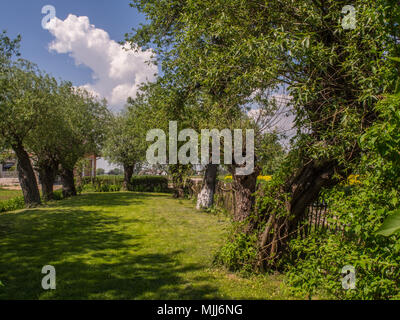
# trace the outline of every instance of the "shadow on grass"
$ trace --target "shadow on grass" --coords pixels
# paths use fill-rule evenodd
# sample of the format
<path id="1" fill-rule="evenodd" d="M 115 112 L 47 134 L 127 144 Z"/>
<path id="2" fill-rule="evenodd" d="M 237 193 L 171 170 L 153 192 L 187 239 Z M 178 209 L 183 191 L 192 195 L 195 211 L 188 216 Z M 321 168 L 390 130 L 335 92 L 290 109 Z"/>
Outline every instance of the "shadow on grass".
<path id="1" fill-rule="evenodd" d="M 5 286 L 0 288 L 0 299 L 144 299 L 191 299 L 214 298 L 218 296 L 217 288 L 208 284 L 199 284 L 194 285 L 187 283 L 183 276 L 186 273 L 204 268 L 204 266 L 191 263 L 183 264 L 177 257 L 180 251 L 164 253 L 149 253 L 147 248 L 143 248 L 143 235 L 124 232 L 123 222 L 118 217 L 100 211 L 79 209 L 79 203 L 84 206 L 92 205 L 102 206 L 103 202 L 108 206 L 135 205 L 141 203 L 141 199 L 153 196 L 145 194 L 115 193 L 114 194 L 86 195 L 57 203 L 57 208 L 29 210 L 0 216 L 0 226 L 4 226 L 0 235 L 0 280 Z M 54 265 L 57 273 L 57 290 L 45 292 L 41 287 L 42 268 L 46 265 Z M 144 223 L 133 216 L 128 223 L 137 224 Z"/>

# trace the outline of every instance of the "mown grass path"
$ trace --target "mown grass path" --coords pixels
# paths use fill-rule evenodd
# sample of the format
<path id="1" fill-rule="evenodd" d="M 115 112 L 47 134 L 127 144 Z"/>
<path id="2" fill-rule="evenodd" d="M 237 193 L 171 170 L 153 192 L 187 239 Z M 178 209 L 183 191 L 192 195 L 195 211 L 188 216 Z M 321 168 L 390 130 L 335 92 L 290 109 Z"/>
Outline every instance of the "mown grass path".
<path id="1" fill-rule="evenodd" d="M 271 299 L 288 298 L 281 286 L 280 277 L 264 276 L 243 278 L 212 266 L 213 255 L 222 243 L 229 223 L 225 218 L 195 211 L 192 202 L 173 199 L 168 194 L 107 193 L 103 194 L 87 194 L 74 198 L 53 203 L 46 207 L 15 212 L 0 215 L 0 280 L 5 285 L 0 287 L 0 299 Z M 43 265 L 55 266 L 57 274 L 57 289 L 45 292 L 41 287 Z"/>

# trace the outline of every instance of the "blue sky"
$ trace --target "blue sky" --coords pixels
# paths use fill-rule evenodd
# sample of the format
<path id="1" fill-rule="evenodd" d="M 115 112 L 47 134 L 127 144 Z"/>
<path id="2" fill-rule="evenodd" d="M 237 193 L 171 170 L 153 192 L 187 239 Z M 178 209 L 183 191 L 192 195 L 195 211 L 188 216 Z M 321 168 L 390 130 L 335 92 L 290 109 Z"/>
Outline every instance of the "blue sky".
<path id="1" fill-rule="evenodd" d="M 135 9 L 129 6 L 130 0 L 68 0 L 2 0 L 0 6 L 0 30 L 7 30 L 9 36 L 14 37 L 19 34 L 22 36 L 21 51 L 22 57 L 36 63 L 39 67 L 57 78 L 71 81 L 77 86 L 87 85 L 91 89 L 103 96 L 108 96 L 112 98 L 111 90 L 121 88 L 116 97 L 122 98 L 135 92 L 135 85 L 155 69 L 149 70 L 144 64 L 144 58 L 148 56 L 144 53 L 137 55 L 118 52 L 120 46 L 112 40 L 118 42 L 124 40 L 124 34 L 145 21 L 144 16 L 140 15 Z M 56 16 L 60 21 L 52 29 L 53 33 L 42 28 L 42 20 L 44 16 L 41 9 L 46 5 L 53 5 L 56 10 Z M 97 165 L 108 170 L 115 167 L 101 159 Z M 122 99 L 117 100 L 113 106 L 111 102 L 111 110 L 119 110 L 123 105 Z M 56 41 L 53 50 L 49 51 L 49 46 Z M 93 48 L 87 43 L 99 43 Z M 71 14 L 77 17 L 73 19 L 66 19 Z M 70 40 L 79 35 L 78 40 Z M 105 33 L 109 34 L 109 39 Z"/>
<path id="2" fill-rule="evenodd" d="M 124 34 L 131 31 L 132 27 L 137 27 L 140 23 L 145 22 L 144 16 L 139 14 L 136 9 L 129 6 L 130 0 L 119 0 L 117 1 L 107 0 L 2 0 L 0 6 L 0 30 L 7 30 L 9 35 L 13 37 L 20 33 L 22 37 L 22 42 L 21 49 L 22 57 L 36 63 L 39 67 L 57 78 L 71 81 L 78 86 L 93 83 L 93 70 L 84 64 L 76 66 L 75 59 L 71 57 L 69 53 L 49 52 L 49 44 L 56 39 L 49 31 L 42 28 L 41 23 L 44 16 L 41 11 L 43 6 L 48 5 L 53 5 L 56 9 L 56 15 L 58 19 L 65 20 L 69 14 L 73 14 L 79 17 L 86 16 L 95 27 L 106 31 L 109 35 L 111 39 L 118 42 L 124 40 Z M 87 57 L 87 60 L 96 59 L 96 57 Z"/>

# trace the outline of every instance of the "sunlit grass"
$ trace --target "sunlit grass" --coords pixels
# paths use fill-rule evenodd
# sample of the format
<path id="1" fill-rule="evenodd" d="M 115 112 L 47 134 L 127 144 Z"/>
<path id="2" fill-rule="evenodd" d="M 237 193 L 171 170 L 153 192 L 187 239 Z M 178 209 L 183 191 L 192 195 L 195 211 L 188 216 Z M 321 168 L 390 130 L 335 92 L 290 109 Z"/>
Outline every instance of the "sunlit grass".
<path id="1" fill-rule="evenodd" d="M 22 192 L 19 190 L 10 190 L 2 188 L 0 188 L 0 201 L 8 200 L 19 196 L 22 196 Z"/>
<path id="2" fill-rule="evenodd" d="M 0 280 L 4 284 L 0 288 L 0 299 L 280 299 L 290 298 L 281 287 L 281 278 L 277 276 L 262 276 L 243 278 L 212 266 L 213 255 L 223 242 L 229 222 L 223 217 L 195 211 L 190 201 L 179 201 L 166 194 L 122 193 L 88 194 L 71 199 L 56 202 L 45 207 L 0 215 Z M 45 291 L 41 288 L 41 270 L 44 265 L 54 265 L 57 273 L 57 290 Z"/>

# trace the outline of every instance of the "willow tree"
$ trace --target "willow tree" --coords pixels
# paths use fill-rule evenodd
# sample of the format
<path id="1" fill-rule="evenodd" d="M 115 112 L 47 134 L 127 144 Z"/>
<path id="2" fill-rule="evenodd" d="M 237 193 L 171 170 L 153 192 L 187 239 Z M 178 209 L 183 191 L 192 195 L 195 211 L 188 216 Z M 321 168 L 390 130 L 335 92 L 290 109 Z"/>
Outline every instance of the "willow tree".
<path id="1" fill-rule="evenodd" d="M 290 156 L 291 160 L 280 177 L 273 190 L 266 190 L 264 205 L 253 218 L 248 210 L 240 219 L 249 223 L 247 230 L 258 230 L 260 238 L 258 248 L 260 255 L 260 266 L 273 266 L 286 247 L 287 240 L 303 218 L 307 206 L 318 198 L 321 188 L 332 186 L 349 174 L 353 163 L 358 161 L 360 154 L 357 138 L 377 119 L 373 107 L 381 95 L 394 86 L 395 68 L 387 56 L 398 56 L 398 34 L 399 8 L 396 1 L 379 0 L 374 2 L 363 0 L 353 1 L 356 23 L 352 22 L 352 10 L 346 1 L 303 1 L 283 0 L 263 1 L 219 0 L 158 2 L 153 0 L 134 1 L 135 6 L 149 17 L 150 23 L 138 29 L 133 39 L 138 43 L 151 43 L 156 45 L 164 66 L 172 73 L 177 73 L 189 87 L 205 89 L 224 93 L 223 97 L 216 95 L 220 109 L 226 112 L 233 111 L 256 91 L 285 87 L 294 110 L 295 124 L 298 129 L 297 144 Z"/>
<path id="2" fill-rule="evenodd" d="M 241 74 L 242 70 L 231 68 L 223 63 L 217 67 L 221 68 L 216 72 L 215 65 L 211 63 L 214 52 L 221 52 L 224 42 L 211 28 L 206 27 L 196 30 L 192 28 L 198 23 L 204 23 L 195 15 L 204 13 L 200 2 L 172 1 L 165 2 L 153 1 L 133 1 L 132 5 L 147 15 L 149 23 L 136 30 L 128 40 L 133 46 L 137 45 L 147 47 L 150 43 L 162 66 L 164 74 L 163 79 L 175 88 L 179 88 L 185 93 L 185 99 L 191 99 L 190 105 L 196 105 L 196 125 L 190 128 L 207 129 L 244 129 L 244 123 L 248 121 L 241 121 L 247 110 L 244 106 L 248 98 L 254 91 L 254 87 L 246 84 L 242 89 L 243 91 L 239 96 L 230 90 L 229 84 L 234 75 Z M 215 186 L 217 171 L 217 165 L 209 163 L 206 167 L 202 190 L 200 193 L 198 207 L 207 207 L 211 205 Z M 244 180 L 236 178 L 234 165 L 233 168 L 234 180 L 237 185 L 238 202 L 247 197 L 251 196 L 250 207 L 245 210 L 249 211 L 254 202 L 253 193 L 247 190 L 247 186 L 243 184 Z M 252 175 L 252 180 L 255 188 L 257 170 Z M 188 112 L 185 108 L 182 112 Z"/>
<path id="3" fill-rule="evenodd" d="M 61 109 L 64 105 L 60 102 L 59 91 L 60 86 L 54 78 L 47 75 L 43 78 L 43 92 L 44 98 L 43 102 L 48 106 L 48 111 L 43 123 L 30 131 L 25 140 L 25 144 L 27 149 L 31 155 L 31 159 L 36 170 L 39 174 L 39 178 L 42 188 L 42 196 L 45 201 L 54 199 L 53 188 L 58 171 L 60 161 L 56 151 L 57 146 L 63 143 L 63 139 L 65 119 L 62 115 Z"/>
<path id="4" fill-rule="evenodd" d="M 74 169 L 78 161 L 87 155 L 100 154 L 106 136 L 108 124 L 110 120 L 110 114 L 105 100 L 100 101 L 90 93 L 83 89 L 77 89 L 68 83 L 64 85 L 62 92 L 61 114 L 65 121 L 61 133 L 63 138 L 55 148 L 60 164 L 60 175 L 62 180 L 64 196 L 72 196 L 76 195 L 76 191 L 74 177 Z"/>
<path id="5" fill-rule="evenodd" d="M 113 116 L 107 131 L 107 135 L 102 152 L 105 158 L 111 162 L 122 165 L 124 169 L 124 182 L 123 187 L 126 191 L 130 189 L 131 179 L 137 167 L 145 160 L 146 149 L 146 119 L 140 107 L 134 107 L 135 102 L 130 99 L 130 106 L 118 115 Z"/>
<path id="6" fill-rule="evenodd" d="M 25 146 L 26 138 L 33 129 L 45 124 L 45 118 L 48 113 L 48 105 L 46 102 L 46 91 L 44 77 L 36 67 L 28 61 L 20 59 L 16 61 L 12 57 L 16 52 L 19 40 L 12 41 L 3 33 L 0 37 L 0 76 L 0 132 L 6 144 L 11 147 L 14 151 L 18 161 L 17 166 L 19 180 L 23 193 L 26 205 L 30 207 L 40 204 L 41 200 L 36 178 L 29 155 Z"/>

